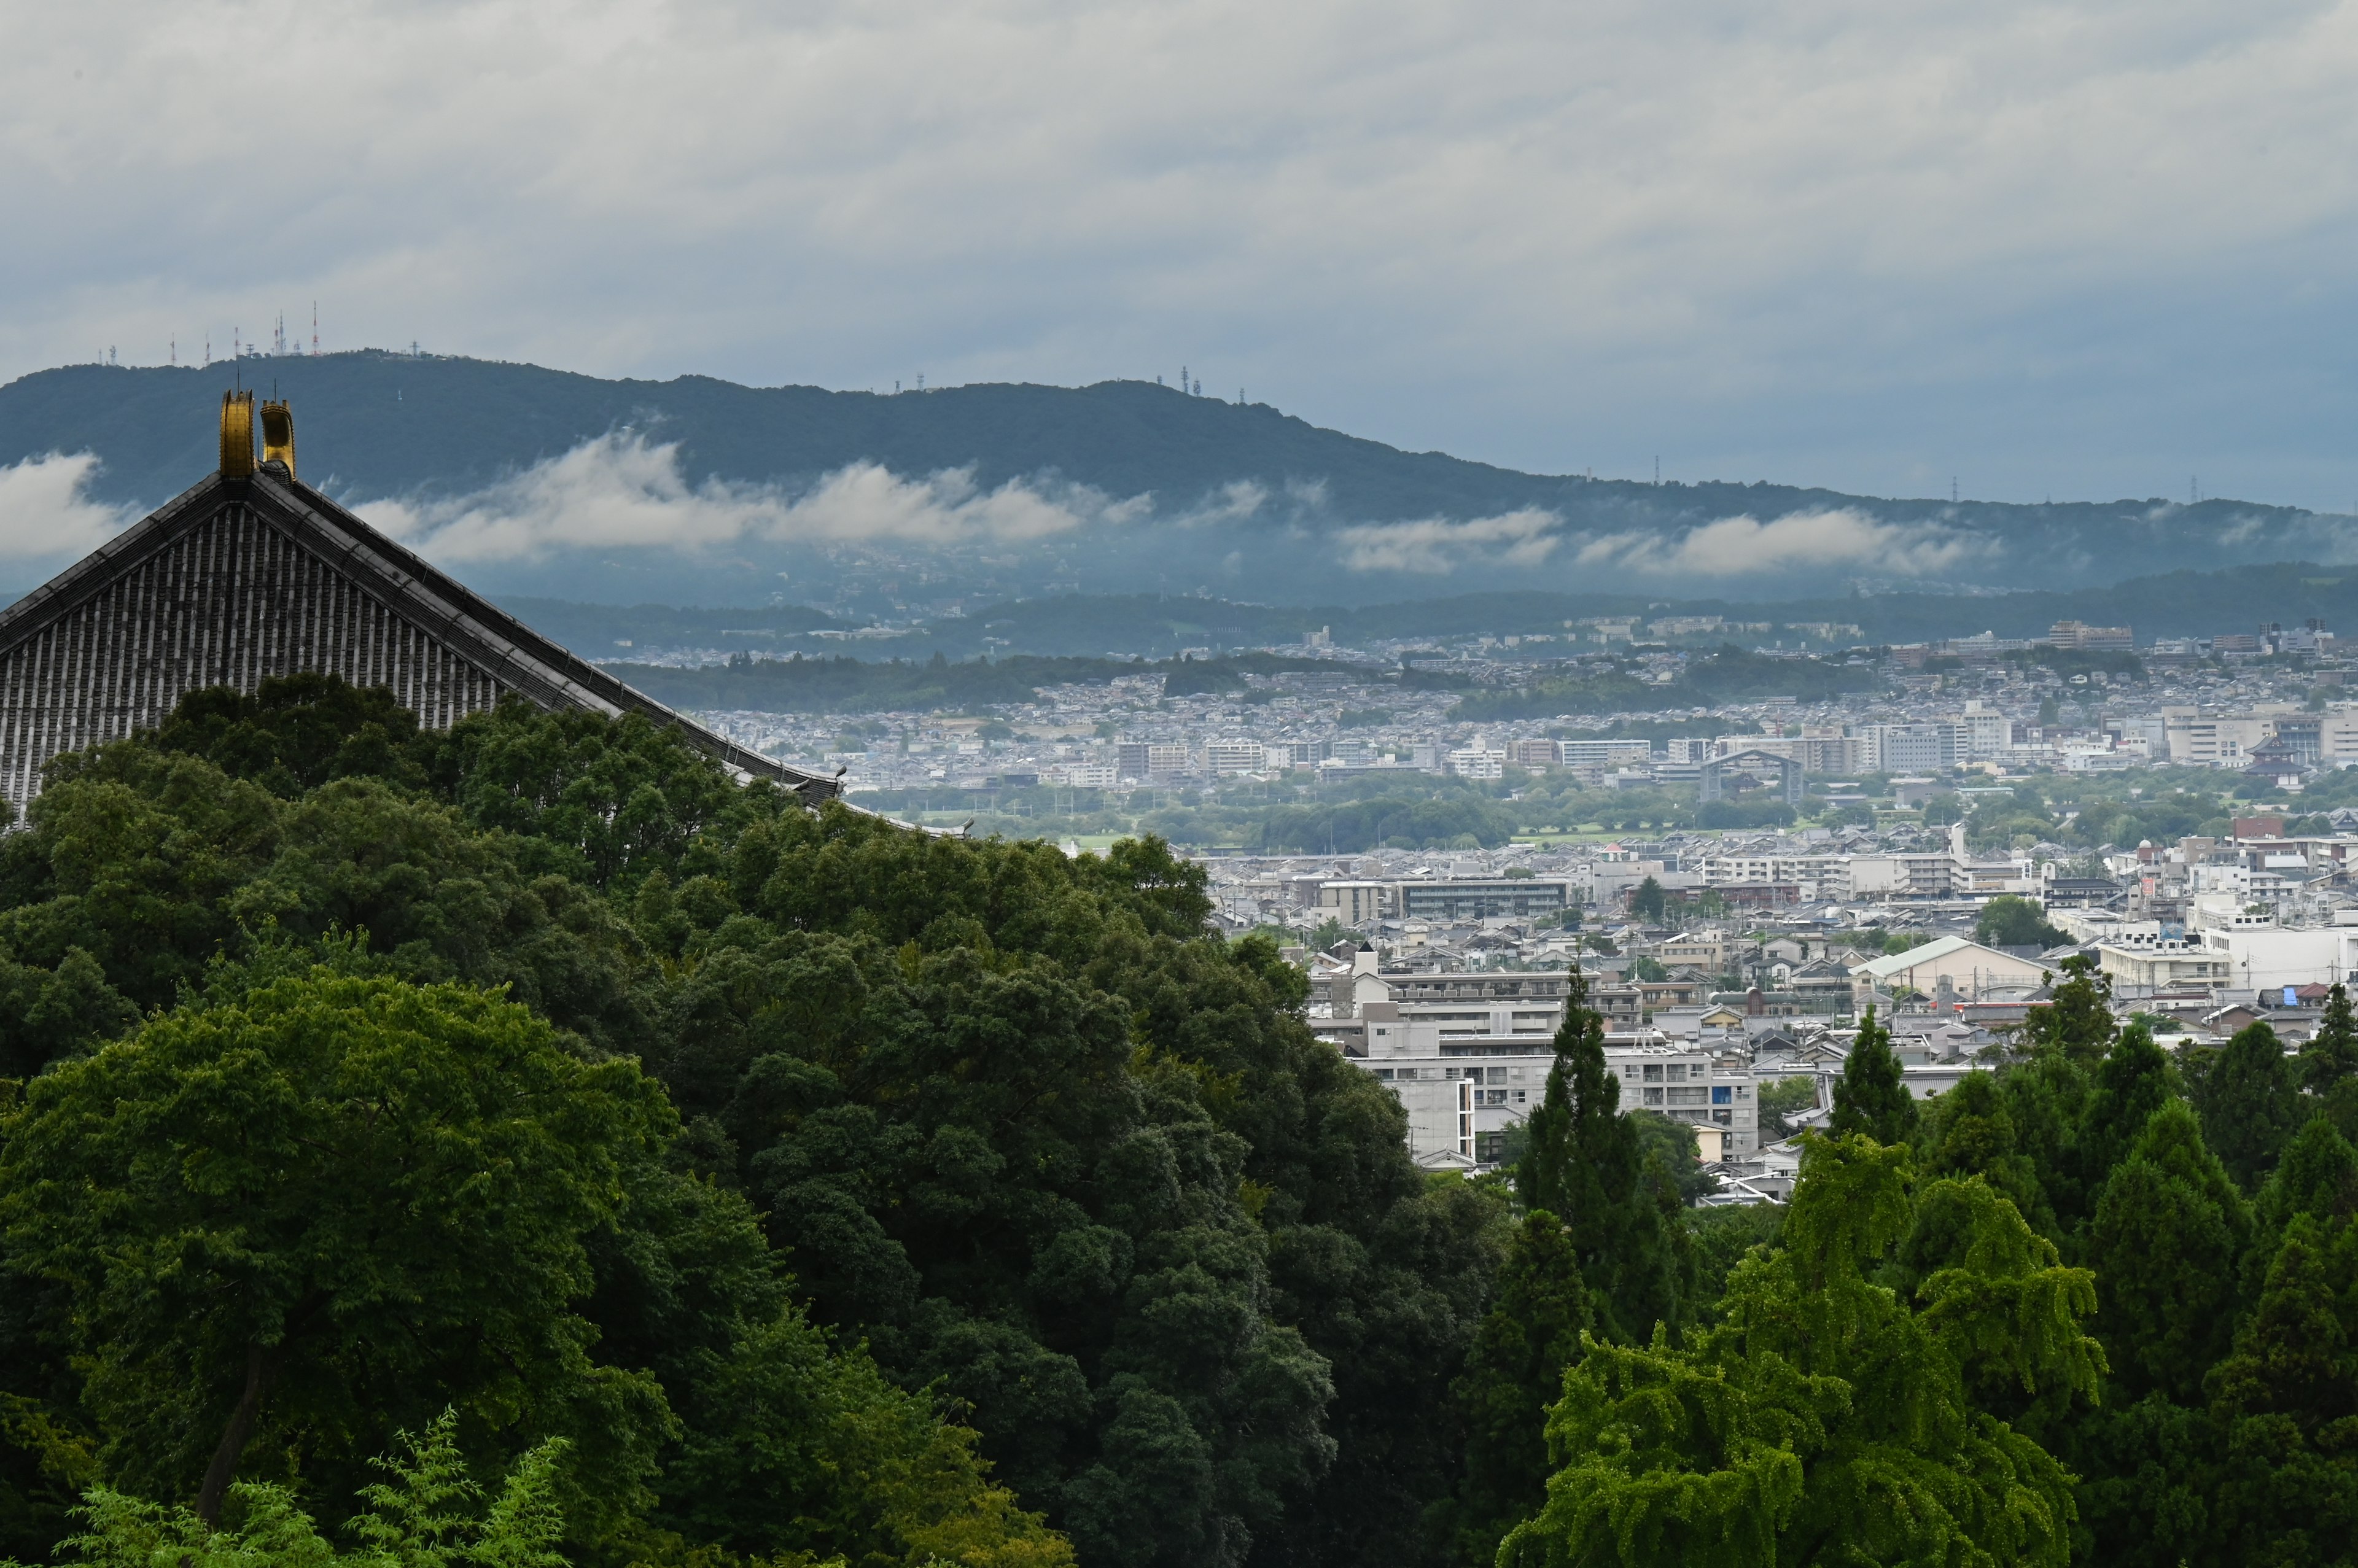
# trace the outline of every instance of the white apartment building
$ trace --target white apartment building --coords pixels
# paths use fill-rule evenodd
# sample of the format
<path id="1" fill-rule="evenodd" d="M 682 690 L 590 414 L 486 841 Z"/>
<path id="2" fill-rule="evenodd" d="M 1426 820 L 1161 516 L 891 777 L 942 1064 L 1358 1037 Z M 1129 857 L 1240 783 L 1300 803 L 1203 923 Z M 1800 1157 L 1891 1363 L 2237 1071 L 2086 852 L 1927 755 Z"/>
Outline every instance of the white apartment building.
<path id="1" fill-rule="evenodd" d="M 1523 1122 L 1542 1100 L 1553 1059 L 1552 1048 L 1527 1039 L 1456 1035 L 1444 1044 L 1429 1024 L 1369 1024 L 1368 1056 L 1352 1062 L 1391 1088 L 1408 1114 L 1409 1152 L 1427 1168 L 1473 1168 L 1496 1163 L 1506 1130 Z M 1759 1149 L 1756 1080 L 1748 1064 L 1691 1045 L 1672 1045 L 1649 1031 L 1651 1039 L 1609 1044 L 1605 1056 L 1618 1081 L 1622 1109 L 1649 1109 L 1696 1127 L 1705 1160 L 1750 1153 Z"/>
<path id="2" fill-rule="evenodd" d="M 1865 725 L 1855 730 L 1860 771 L 1887 773 L 1937 772 L 1952 766 L 1960 760 L 1958 727 L 1940 722 Z"/>
<path id="3" fill-rule="evenodd" d="M 2002 712 L 1986 709 L 1978 699 L 1968 700 L 1964 712 L 1955 719 L 1960 750 L 1966 758 L 1979 760 L 2002 757 L 2012 748 L 2012 721 Z"/>
<path id="4" fill-rule="evenodd" d="M 1260 772 L 1267 764 L 1268 749 L 1263 742 L 1243 740 L 1224 740 L 1210 741 L 1206 747 L 1207 770 L 1217 776 L 1229 776 Z"/>
<path id="5" fill-rule="evenodd" d="M 2204 713 L 2191 707 L 2166 707 L 2161 710 L 2169 762 L 2178 765 L 2239 769 L 2245 764 L 2251 752 L 2275 734 L 2272 719 L 2255 715 L 2229 716 Z"/>
<path id="6" fill-rule="evenodd" d="M 1492 748 L 1478 740 L 1470 746 L 1448 752 L 1449 772 L 1456 776 L 1477 780 L 1498 780 L 1502 778 L 1509 754 L 1503 748 Z"/>

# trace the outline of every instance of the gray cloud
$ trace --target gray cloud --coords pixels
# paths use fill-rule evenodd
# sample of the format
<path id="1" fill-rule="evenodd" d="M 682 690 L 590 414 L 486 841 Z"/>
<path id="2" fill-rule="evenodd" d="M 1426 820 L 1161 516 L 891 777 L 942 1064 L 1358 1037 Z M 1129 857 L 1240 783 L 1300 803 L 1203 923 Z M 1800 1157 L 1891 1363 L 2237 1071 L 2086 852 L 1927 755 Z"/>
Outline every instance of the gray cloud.
<path id="1" fill-rule="evenodd" d="M 98 0 L 49 11 L 0 58 L 0 200 L 28 214 L 0 258 L 0 367 L 14 373 L 117 348 L 139 363 L 267 336 L 281 309 L 302 339 L 315 297 L 330 346 L 406 343 L 617 373 L 882 387 L 893 378 L 1086 380 L 1178 370 L 1376 438 L 1541 469 L 1739 476 L 1942 494 L 1960 464 L 1979 493 L 2173 494 L 2199 467 L 2207 491 L 2347 507 L 2358 482 L 2341 439 L 2358 401 L 2332 354 L 2358 306 L 2343 265 L 2358 208 L 2358 122 L 2346 103 L 2358 42 L 2353 1 L 2010 0 L 1881 8 L 1827 0 L 1435 7 L 1390 0 L 1255 7 L 1217 0 L 1121 7 L 1034 0 L 748 7 L 708 0 L 419 0 L 350 7 Z M 218 84 L 248 77 L 266 60 L 270 114 L 224 114 Z"/>

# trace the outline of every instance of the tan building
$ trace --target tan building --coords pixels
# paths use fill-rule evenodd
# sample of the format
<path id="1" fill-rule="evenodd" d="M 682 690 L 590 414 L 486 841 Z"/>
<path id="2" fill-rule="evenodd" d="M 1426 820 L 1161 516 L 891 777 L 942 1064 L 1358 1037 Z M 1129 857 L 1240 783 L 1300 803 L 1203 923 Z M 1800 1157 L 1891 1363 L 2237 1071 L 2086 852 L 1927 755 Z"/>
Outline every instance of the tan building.
<path id="1" fill-rule="evenodd" d="M 2038 986 L 2049 973 L 2048 966 L 1994 949 L 1958 936 L 1944 936 L 1898 954 L 1888 955 L 1853 966 L 1851 972 L 1854 983 L 1868 982 L 1880 989 L 1908 989 L 1927 996 L 1934 993 L 1944 978 L 1960 998 L 1976 998 L 1988 989 Z"/>

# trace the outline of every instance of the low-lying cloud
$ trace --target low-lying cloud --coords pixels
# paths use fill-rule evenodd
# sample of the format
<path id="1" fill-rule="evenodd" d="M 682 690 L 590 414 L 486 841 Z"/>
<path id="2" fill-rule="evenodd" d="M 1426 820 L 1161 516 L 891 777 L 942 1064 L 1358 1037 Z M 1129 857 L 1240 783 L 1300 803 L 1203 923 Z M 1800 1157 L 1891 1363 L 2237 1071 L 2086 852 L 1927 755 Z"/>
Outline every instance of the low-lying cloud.
<path id="1" fill-rule="evenodd" d="M 1087 485 L 1020 479 L 984 490 L 968 469 L 952 469 L 912 479 L 867 461 L 848 465 L 801 490 L 711 478 L 691 482 L 680 470 L 677 443 L 654 443 L 636 431 L 618 431 L 595 438 L 481 491 L 449 500 L 383 500 L 360 503 L 354 509 L 377 526 L 440 561 L 481 562 L 539 559 L 559 551 L 654 546 L 692 553 L 752 541 L 787 543 L 1011 544 L 1041 539 L 1090 525 L 1129 523 L 1151 511 L 1150 496 L 1118 500 Z"/>
<path id="2" fill-rule="evenodd" d="M 1852 507 L 1789 514 L 1764 523 L 1747 514 L 1718 519 L 1675 536 L 1627 532 L 1589 538 L 1575 557 L 1580 566 L 1625 568 L 1651 574 L 1725 578 L 1809 568 L 1871 569 L 1879 575 L 1922 578 L 1950 570 L 1989 549 L 1988 542 L 1934 525 L 1887 523 Z"/>
<path id="3" fill-rule="evenodd" d="M 1361 571 L 1400 571 L 1428 575 L 1446 575 L 1464 564 L 1535 566 L 1545 560 L 1562 541 L 1556 532 L 1563 519 L 1549 510 L 1525 508 L 1495 516 L 1461 521 L 1436 518 L 1390 524 L 1349 525 L 1336 530 L 1347 569 Z"/>
<path id="4" fill-rule="evenodd" d="M 19 559 L 81 556 L 100 546 L 136 517 L 135 510 L 92 502 L 84 492 L 99 468 L 99 460 L 90 452 L 68 455 L 56 453 L 27 459 L 0 469 L 0 558 Z"/>

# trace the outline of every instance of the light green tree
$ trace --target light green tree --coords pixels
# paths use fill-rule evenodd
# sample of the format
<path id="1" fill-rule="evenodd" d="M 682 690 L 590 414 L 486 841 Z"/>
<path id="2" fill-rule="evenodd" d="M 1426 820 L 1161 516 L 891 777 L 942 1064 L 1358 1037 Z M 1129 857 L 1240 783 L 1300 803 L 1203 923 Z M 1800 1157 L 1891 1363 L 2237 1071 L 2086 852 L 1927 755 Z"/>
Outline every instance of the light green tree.
<path id="1" fill-rule="evenodd" d="M 1878 1279 L 1888 1253 L 1916 1225 L 1907 1152 L 1857 1137 L 1810 1141 L 1779 1251 L 1750 1256 L 1731 1279 L 1723 1322 L 1675 1350 L 1662 1335 L 1643 1348 L 1589 1342 L 1551 1417 L 1547 1435 L 1559 1465 L 1544 1511 L 1507 1538 L 1500 1568 L 1762 1568 L 1801 1563 L 2064 1563 L 2074 1514 L 2070 1476 L 2044 1449 L 1976 1406 L 1970 1390 L 2009 1382 L 2024 1390 L 2092 1391 L 2104 1362 L 2080 1324 L 2096 1305 L 2090 1275 L 2061 1266 L 2052 1246 L 2030 1231 L 2010 1204 L 1978 1178 L 1933 1183 L 1924 1195 L 1955 1211 L 1946 1252 L 1907 1298 Z"/>
<path id="2" fill-rule="evenodd" d="M 359 1546 L 344 1552 L 322 1536 L 292 1491 L 274 1483 L 234 1483 L 230 1489 L 234 1519 L 225 1526 L 206 1520 L 188 1508 L 162 1505 L 104 1488 L 91 1489 L 78 1511 L 87 1529 L 60 1544 L 60 1563 L 101 1568 L 564 1568 L 557 1544 L 564 1527 L 556 1477 L 566 1443 L 552 1439 L 523 1454 L 493 1498 L 470 1476 L 456 1438 L 456 1412 L 445 1411 L 417 1438 L 400 1433 L 394 1456 L 374 1461 L 384 1477 L 362 1488 L 365 1509 L 350 1522 Z"/>

